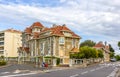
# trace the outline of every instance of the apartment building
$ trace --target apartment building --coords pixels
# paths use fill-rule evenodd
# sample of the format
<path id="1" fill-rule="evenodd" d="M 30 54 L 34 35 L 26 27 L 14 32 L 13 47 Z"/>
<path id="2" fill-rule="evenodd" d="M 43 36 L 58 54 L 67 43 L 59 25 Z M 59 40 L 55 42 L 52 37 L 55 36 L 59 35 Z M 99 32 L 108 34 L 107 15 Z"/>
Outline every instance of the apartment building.
<path id="1" fill-rule="evenodd" d="M 6 29 L 8 30 L 0 31 L 0 56 L 11 57 L 18 57 L 18 47 L 20 47 L 22 43 L 21 40 L 21 34 L 23 34 L 19 31 L 11 29 Z"/>
<path id="2" fill-rule="evenodd" d="M 31 26 L 26 28 L 23 33 L 22 36 L 23 37 L 22 40 L 23 47 L 21 51 L 24 51 L 21 53 L 25 53 L 26 55 L 24 56 L 28 57 L 28 54 L 29 56 L 30 61 L 37 62 L 41 62 L 45 61 L 45 57 L 52 57 L 50 58 L 55 57 L 60 58 L 60 64 L 69 64 L 69 53 L 75 49 L 77 50 L 73 52 L 78 52 L 79 50 L 79 46 L 80 36 L 79 36 L 69 29 L 65 24 L 63 25 L 55 25 L 55 23 L 52 27 L 48 28 L 44 26 L 39 22 L 36 22 L 31 25 Z M 27 51 L 26 52 L 25 48 L 29 48 L 29 51 Z M 50 60 L 52 59 L 49 59 L 49 62 L 51 62 Z M 29 54 L 27 53 L 29 52 Z"/>

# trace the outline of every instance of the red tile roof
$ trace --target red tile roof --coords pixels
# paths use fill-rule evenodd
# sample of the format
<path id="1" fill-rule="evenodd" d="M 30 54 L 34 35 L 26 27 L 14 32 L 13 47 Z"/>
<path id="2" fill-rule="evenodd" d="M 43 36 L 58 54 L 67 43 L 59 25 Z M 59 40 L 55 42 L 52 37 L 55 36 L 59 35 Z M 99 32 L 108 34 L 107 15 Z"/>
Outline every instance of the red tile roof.
<path id="1" fill-rule="evenodd" d="M 18 33 L 22 33 L 22 32 L 17 30 L 11 29 L 6 29 L 8 30 L 4 30 L 8 32 Z"/>
<path id="2" fill-rule="evenodd" d="M 64 36 L 63 32 L 69 32 L 72 36 L 73 37 L 81 38 L 73 32 L 68 28 L 66 26 L 62 26 L 58 25 L 59 26 L 54 26 L 50 28 L 46 28 L 40 33 L 43 33 L 47 31 L 51 31 L 51 35 L 53 35 Z"/>
<path id="3" fill-rule="evenodd" d="M 101 48 L 105 50 L 105 51 L 109 53 L 110 51 L 109 50 L 109 46 L 105 45 L 101 42 L 97 43 L 94 47 L 95 48 L 100 48 L 101 50 Z"/>
<path id="4" fill-rule="evenodd" d="M 104 47 L 103 43 L 102 42 L 100 42 L 98 43 L 93 47 Z"/>
<path id="5" fill-rule="evenodd" d="M 39 34 L 41 33 L 37 32 L 34 32 L 33 34 L 33 38 L 36 38 L 34 39 L 39 38 Z"/>
<path id="6" fill-rule="evenodd" d="M 68 28 L 67 28 L 65 24 L 62 26 L 62 30 L 60 31 L 70 31 L 70 32 L 72 31 Z"/>
<path id="7" fill-rule="evenodd" d="M 66 25 L 60 26 L 61 25 L 56 25 L 50 28 L 46 28 L 39 22 L 34 22 L 36 23 L 32 23 L 34 24 L 28 28 L 25 29 L 27 30 L 23 31 L 30 34 L 32 34 L 32 28 L 35 26 L 43 28 L 44 29 L 40 32 L 36 34 L 36 32 L 34 37 L 36 38 L 40 35 L 37 34 L 41 34 L 48 31 L 51 31 L 51 35 L 64 36 L 63 32 L 67 32 L 71 34 L 73 38 L 81 38 L 73 32 L 68 28 L 67 29 Z"/>
<path id="8" fill-rule="evenodd" d="M 29 51 L 29 47 L 20 47 L 21 50 L 26 52 L 27 53 L 31 52 Z"/>
<path id="9" fill-rule="evenodd" d="M 36 22 L 32 24 L 31 28 L 36 27 L 44 28 L 42 27 L 44 27 L 40 22 Z"/>
<path id="10" fill-rule="evenodd" d="M 54 26 L 56 27 L 52 27 L 51 30 L 52 30 L 52 34 L 59 35 L 63 35 L 63 33 L 61 31 L 63 27 L 61 26 Z"/>
<path id="11" fill-rule="evenodd" d="M 32 29 L 30 28 L 26 28 L 24 32 L 30 34 L 32 33 Z"/>

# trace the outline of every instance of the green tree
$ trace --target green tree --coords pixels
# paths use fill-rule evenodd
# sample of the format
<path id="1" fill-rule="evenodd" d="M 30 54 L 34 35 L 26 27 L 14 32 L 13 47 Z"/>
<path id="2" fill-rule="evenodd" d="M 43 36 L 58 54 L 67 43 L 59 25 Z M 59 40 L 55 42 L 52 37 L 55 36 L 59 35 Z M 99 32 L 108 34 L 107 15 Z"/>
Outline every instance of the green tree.
<path id="1" fill-rule="evenodd" d="M 114 58 L 114 54 L 116 54 L 114 52 L 110 52 L 110 58 Z"/>
<path id="2" fill-rule="evenodd" d="M 119 40 L 118 44 L 119 50 L 120 48 L 120 42 Z"/>
<path id="3" fill-rule="evenodd" d="M 94 58 L 103 58 L 103 51 L 102 50 L 98 50 L 94 48 L 86 46 L 80 48 L 80 52 L 74 54 L 70 54 L 70 58 L 80 59 L 87 58 L 85 59 Z"/>
<path id="4" fill-rule="evenodd" d="M 114 50 L 112 46 L 110 45 L 112 44 L 109 44 L 109 48 L 110 52 L 114 52 Z"/>
<path id="5" fill-rule="evenodd" d="M 103 58 L 104 57 L 103 52 L 102 50 L 97 50 L 98 52 L 98 56 L 99 58 Z"/>
<path id="6" fill-rule="evenodd" d="M 112 46 L 110 45 L 112 44 L 109 44 L 110 56 L 110 58 L 113 58 L 115 53 L 113 52 L 115 52 Z"/>
<path id="7" fill-rule="evenodd" d="M 81 42 L 80 47 L 82 47 L 86 46 L 91 47 L 95 46 L 96 43 L 94 41 L 90 40 L 86 40 L 83 42 Z"/>
<path id="8" fill-rule="evenodd" d="M 120 55 L 116 55 L 115 57 L 117 61 L 120 60 Z"/>
<path id="9" fill-rule="evenodd" d="M 85 46 L 80 48 L 80 53 L 78 54 L 84 54 L 80 57 L 84 58 L 88 58 L 87 59 L 91 57 L 90 48 L 91 47 Z"/>
<path id="10" fill-rule="evenodd" d="M 80 48 L 80 53 L 78 54 L 82 54 L 82 58 L 88 58 L 86 59 L 91 58 L 98 58 L 98 53 L 96 49 L 86 46 Z"/>
<path id="11" fill-rule="evenodd" d="M 4 62 L 5 57 L 3 56 L 0 57 Z"/>

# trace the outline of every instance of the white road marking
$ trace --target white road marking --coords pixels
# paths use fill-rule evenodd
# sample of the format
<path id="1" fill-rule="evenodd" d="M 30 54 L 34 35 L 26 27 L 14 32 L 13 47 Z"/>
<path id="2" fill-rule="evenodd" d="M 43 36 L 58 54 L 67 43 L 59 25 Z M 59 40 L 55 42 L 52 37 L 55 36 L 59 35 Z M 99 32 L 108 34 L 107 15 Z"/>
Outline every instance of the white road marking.
<path id="1" fill-rule="evenodd" d="M 22 71 L 18 70 L 16 70 L 12 73 L 16 73 L 14 74 L 19 73 Z"/>
<path id="2" fill-rule="evenodd" d="M 43 72 L 50 72 L 62 70 L 64 69 L 53 69 L 51 70 L 46 70 Z"/>
<path id="3" fill-rule="evenodd" d="M 95 69 L 97 70 L 102 69 L 99 67 L 97 68 Z"/>
<path id="4" fill-rule="evenodd" d="M 69 77 L 76 77 L 80 75 L 76 74 L 71 76 Z"/>
<path id="5" fill-rule="evenodd" d="M 91 71 L 92 72 L 96 70 L 94 69 L 93 69 L 89 71 Z"/>
<path id="6" fill-rule="evenodd" d="M 37 74 L 35 73 L 28 73 L 24 74 L 20 74 L 12 75 L 0 76 L 1 77 L 13 77 L 20 76 L 18 77 L 22 76 L 29 75 Z"/>
<path id="7" fill-rule="evenodd" d="M 82 75 L 88 73 L 88 71 L 83 72 L 81 73 Z"/>
<path id="8" fill-rule="evenodd" d="M 1 72 L 0 74 L 7 74 L 11 72 L 9 72 Z"/>
<path id="9" fill-rule="evenodd" d="M 118 68 L 116 68 L 106 77 L 115 77 L 116 71 L 117 73 Z"/>

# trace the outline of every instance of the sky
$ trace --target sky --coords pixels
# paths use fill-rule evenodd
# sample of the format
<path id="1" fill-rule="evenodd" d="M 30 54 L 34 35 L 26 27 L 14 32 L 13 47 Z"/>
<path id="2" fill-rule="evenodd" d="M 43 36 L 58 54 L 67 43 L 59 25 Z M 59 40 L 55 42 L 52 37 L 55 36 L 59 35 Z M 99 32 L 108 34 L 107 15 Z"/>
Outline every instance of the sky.
<path id="1" fill-rule="evenodd" d="M 0 30 L 10 29 L 11 28 L 23 31 L 25 28 L 30 26 L 35 22 L 39 21 L 40 22 L 45 26 L 47 27 L 51 27 L 54 24 L 63 25 L 61 24 L 66 24 L 68 28 L 69 28 L 77 34 L 82 37 L 81 42 L 82 42 L 85 40 L 92 40 L 96 42 L 103 41 L 103 42 L 107 41 L 108 44 L 111 44 L 117 54 L 120 54 L 120 49 L 119 51 L 117 44 L 119 40 L 120 42 L 120 0 L 0 0 Z"/>

